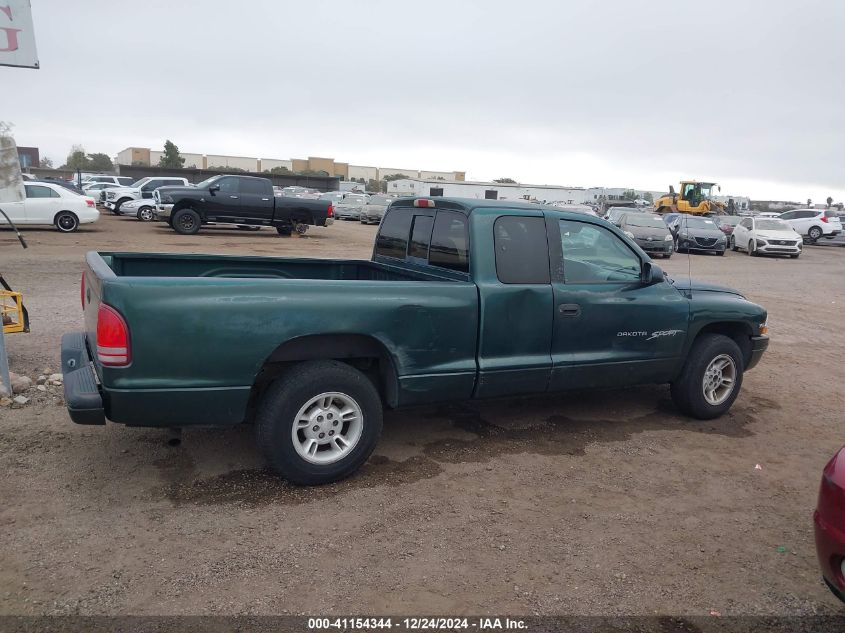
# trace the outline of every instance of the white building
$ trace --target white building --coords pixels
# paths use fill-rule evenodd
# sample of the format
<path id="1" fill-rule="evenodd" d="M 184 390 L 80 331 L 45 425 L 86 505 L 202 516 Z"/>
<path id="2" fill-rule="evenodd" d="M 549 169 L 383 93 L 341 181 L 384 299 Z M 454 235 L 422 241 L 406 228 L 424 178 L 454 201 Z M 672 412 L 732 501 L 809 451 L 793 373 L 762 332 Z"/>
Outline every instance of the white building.
<path id="1" fill-rule="evenodd" d="M 348 168 L 348 179 L 355 180 L 363 179 L 367 183 L 371 180 L 378 180 L 378 168 L 371 166 L 364 166 L 352 165 L 350 164 Z"/>
<path id="2" fill-rule="evenodd" d="M 258 159 L 250 157 L 243 157 L 207 154 L 206 157 L 206 168 L 209 169 L 223 167 L 233 167 L 243 169 L 250 172 L 256 172 L 258 169 Z"/>
<path id="3" fill-rule="evenodd" d="M 440 196 L 500 200 L 537 200 L 543 202 L 557 202 L 582 203 L 586 201 L 586 190 L 582 188 L 545 185 L 511 184 L 490 182 L 452 181 L 433 179 L 419 179 L 415 178 L 398 180 L 387 183 L 387 192 L 391 194 L 426 197 L 436 197 Z"/>

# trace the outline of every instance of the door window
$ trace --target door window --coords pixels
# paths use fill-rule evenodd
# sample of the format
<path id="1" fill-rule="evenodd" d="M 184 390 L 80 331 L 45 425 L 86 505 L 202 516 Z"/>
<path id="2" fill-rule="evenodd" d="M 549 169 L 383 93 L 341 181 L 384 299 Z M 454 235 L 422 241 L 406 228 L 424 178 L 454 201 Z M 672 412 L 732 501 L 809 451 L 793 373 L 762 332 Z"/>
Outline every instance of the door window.
<path id="1" fill-rule="evenodd" d="M 163 185 L 162 181 L 158 179 L 155 179 L 150 181 L 141 187 L 141 191 L 145 193 L 153 191 Z"/>
<path id="2" fill-rule="evenodd" d="M 35 185 L 25 185 L 26 198 L 58 198 L 61 196 L 55 191 L 48 187 Z"/>
<path id="3" fill-rule="evenodd" d="M 439 211 L 436 215 L 429 253 L 429 264 L 435 266 L 463 272 L 469 272 L 467 217 L 458 213 Z"/>
<path id="4" fill-rule="evenodd" d="M 752 227 L 752 220 L 749 218 L 743 220 L 740 224 L 743 227 L 747 229 L 751 229 Z"/>
<path id="5" fill-rule="evenodd" d="M 267 189 L 266 183 L 257 179 L 241 179 L 240 184 L 240 191 L 242 194 L 263 195 L 269 196 Z"/>
<path id="6" fill-rule="evenodd" d="M 508 284 L 546 284 L 550 283 L 548 246 L 544 219 L 540 217 L 502 216 L 494 223 L 494 243 L 496 254 L 496 270 L 499 281 Z"/>
<path id="7" fill-rule="evenodd" d="M 604 227 L 575 221 L 560 220 L 560 228 L 564 265 L 564 275 L 565 283 L 604 283 L 609 282 L 628 283 L 641 279 L 641 260 L 620 238 Z"/>
<path id="8" fill-rule="evenodd" d="M 219 180 L 215 183 L 219 186 L 220 193 L 233 194 L 238 193 L 239 189 L 239 179 L 234 177 L 226 177 Z"/>

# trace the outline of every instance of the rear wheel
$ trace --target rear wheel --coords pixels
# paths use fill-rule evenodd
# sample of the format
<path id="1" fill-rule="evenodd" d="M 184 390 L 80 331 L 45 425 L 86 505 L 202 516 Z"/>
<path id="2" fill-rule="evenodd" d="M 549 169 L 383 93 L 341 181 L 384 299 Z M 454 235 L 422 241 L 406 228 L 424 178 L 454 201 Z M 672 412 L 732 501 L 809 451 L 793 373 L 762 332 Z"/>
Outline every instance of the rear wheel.
<path id="1" fill-rule="evenodd" d="M 192 209 L 188 208 L 177 211 L 172 217 L 171 225 L 177 233 L 185 235 L 192 235 L 197 233 L 200 229 L 201 223 L 201 219 L 198 213 Z"/>
<path id="2" fill-rule="evenodd" d="M 61 232 L 66 233 L 75 232 L 79 226 L 79 221 L 77 217 L 74 213 L 67 211 L 63 211 L 55 216 L 54 222 L 57 229 Z"/>
<path id="3" fill-rule="evenodd" d="M 736 244 L 735 239 L 732 235 L 729 239 L 729 247 L 732 251 L 736 252 L 739 250 Z"/>
<path id="4" fill-rule="evenodd" d="M 685 414 L 700 419 L 712 419 L 720 416 L 730 409 L 741 388 L 744 366 L 740 349 L 731 338 L 718 334 L 704 334 L 699 337 L 692 346 L 689 356 L 679 379 L 671 385 L 671 395 L 676 406 Z"/>
<path id="5" fill-rule="evenodd" d="M 155 216 L 152 207 L 148 206 L 143 206 L 138 209 L 137 215 L 137 219 L 142 221 L 147 222 L 154 220 Z"/>
<path id="6" fill-rule="evenodd" d="M 292 483 L 304 485 L 317 485 L 337 481 L 352 474 L 366 462 L 378 441 L 382 427 L 382 406 L 378 391 L 365 375 L 351 366 L 334 360 L 306 362 L 295 366 L 271 385 L 261 400 L 256 420 L 257 443 L 273 468 Z"/>
<path id="7" fill-rule="evenodd" d="M 817 226 L 814 226 L 809 229 L 808 234 L 809 239 L 814 242 L 821 238 L 823 234 L 823 232 L 821 228 Z"/>
<path id="8" fill-rule="evenodd" d="M 286 237 L 290 237 L 292 232 L 292 231 L 291 227 L 277 227 L 277 233 L 281 236 Z"/>

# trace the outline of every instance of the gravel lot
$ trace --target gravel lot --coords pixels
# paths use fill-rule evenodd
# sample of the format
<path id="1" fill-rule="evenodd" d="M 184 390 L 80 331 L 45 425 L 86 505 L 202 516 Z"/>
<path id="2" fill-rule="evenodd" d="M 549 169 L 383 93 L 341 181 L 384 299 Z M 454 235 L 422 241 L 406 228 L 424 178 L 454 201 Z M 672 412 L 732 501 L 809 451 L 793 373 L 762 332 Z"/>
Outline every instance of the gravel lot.
<path id="1" fill-rule="evenodd" d="M 711 423 L 692 422 L 675 414 L 665 387 L 445 406 L 387 413 L 383 439 L 367 466 L 351 480 L 319 488 L 293 488 L 267 472 L 253 445 L 251 428 L 185 431 L 181 447 L 168 447 L 164 431 L 72 425 L 64 410 L 59 389 L 31 393 L 32 402 L 21 409 L 0 408 L 0 614 L 394 613 L 625 614 L 709 615 L 845 613 L 820 580 L 814 553 L 811 516 L 822 466 L 845 441 L 842 423 L 845 343 L 840 316 L 845 298 L 845 249 L 807 247 L 800 260 L 751 258 L 743 254 L 690 257 L 693 276 L 735 286 L 769 309 L 772 343 L 760 366 L 749 374 L 730 415 Z M 10 231 L 0 231 L 0 272 L 24 294 L 32 319 L 32 333 L 7 337 L 12 369 L 33 377 L 58 368 L 59 335 L 80 327 L 79 282 L 84 253 L 91 249 L 200 252 L 368 258 L 376 228 L 347 222 L 287 240 L 266 229 L 255 234 L 214 228 L 186 238 L 158 225 L 104 215 L 101 222 L 69 236 L 50 230 L 25 230 L 31 248 L 21 251 Z M 686 274 L 688 258 L 679 255 L 659 264 L 672 274 Z"/>

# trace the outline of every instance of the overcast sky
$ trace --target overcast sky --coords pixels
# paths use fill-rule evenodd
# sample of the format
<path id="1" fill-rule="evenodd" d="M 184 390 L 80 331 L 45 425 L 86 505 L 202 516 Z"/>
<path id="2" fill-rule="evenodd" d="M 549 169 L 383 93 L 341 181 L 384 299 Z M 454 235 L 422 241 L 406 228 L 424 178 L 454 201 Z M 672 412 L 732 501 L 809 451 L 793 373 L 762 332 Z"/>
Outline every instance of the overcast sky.
<path id="1" fill-rule="evenodd" d="M 0 119 L 11 122 L 18 145 L 37 146 L 59 166 L 74 143 L 113 156 L 127 145 L 160 148 L 169 137 L 184 151 L 278 158 L 325 156 L 355 164 L 434 170 L 463 170 L 474 181 L 508 176 L 525 183 L 583 186 L 620 186 L 662 190 L 682 178 L 719 181 L 723 192 L 760 199 L 845 200 L 845 3 L 841 0 L 743 0 L 696 2 L 672 0 L 381 1 L 204 0 L 200 1 L 32 0 L 41 70 L 0 68 Z"/>

